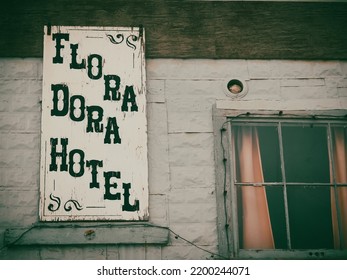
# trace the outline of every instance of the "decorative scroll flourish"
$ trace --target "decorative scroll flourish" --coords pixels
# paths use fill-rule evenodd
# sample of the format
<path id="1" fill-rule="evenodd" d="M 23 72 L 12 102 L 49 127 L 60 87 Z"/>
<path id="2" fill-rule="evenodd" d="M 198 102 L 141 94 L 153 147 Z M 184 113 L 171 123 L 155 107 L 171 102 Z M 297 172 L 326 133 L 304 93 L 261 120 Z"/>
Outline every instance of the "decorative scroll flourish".
<path id="1" fill-rule="evenodd" d="M 115 44 L 119 44 L 123 42 L 124 40 L 124 35 L 122 34 L 118 34 L 114 37 L 116 37 L 116 39 L 111 35 L 110 34 L 106 34 L 106 35 L 109 39 L 111 43 Z"/>
<path id="2" fill-rule="evenodd" d="M 60 208 L 61 202 L 60 198 L 55 196 L 52 194 L 50 194 L 50 199 L 54 202 L 55 202 L 56 205 L 55 205 L 52 203 L 51 202 L 48 206 L 48 210 L 54 212 L 58 210 Z"/>
<path id="3" fill-rule="evenodd" d="M 72 200 L 68 200 L 64 205 L 64 209 L 68 212 L 71 211 L 73 207 L 72 208 L 72 204 L 78 211 L 80 211 L 84 208 L 79 204 L 79 202 L 75 200 L 70 199 Z"/>
<path id="4" fill-rule="evenodd" d="M 125 41 L 128 47 L 133 49 L 136 50 L 136 48 L 137 48 L 135 44 L 138 40 L 139 39 L 138 36 L 133 35 L 128 35 Z M 115 36 L 110 35 L 112 34 L 106 34 L 111 43 L 115 44 L 119 44 L 123 43 L 124 39 L 124 35 L 122 34 L 118 34 Z"/>
<path id="5" fill-rule="evenodd" d="M 134 35 L 129 35 L 126 40 L 126 42 L 127 46 L 135 50 L 136 50 L 136 45 L 132 42 L 136 42 L 138 39 L 138 37 Z"/>

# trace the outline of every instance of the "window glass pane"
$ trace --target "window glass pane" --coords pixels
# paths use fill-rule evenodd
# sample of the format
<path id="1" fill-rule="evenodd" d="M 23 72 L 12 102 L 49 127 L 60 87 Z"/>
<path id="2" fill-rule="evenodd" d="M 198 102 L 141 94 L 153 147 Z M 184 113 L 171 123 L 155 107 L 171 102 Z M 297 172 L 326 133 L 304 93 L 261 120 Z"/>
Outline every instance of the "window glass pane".
<path id="1" fill-rule="evenodd" d="M 274 243 L 274 249 L 287 249 L 286 227 L 285 216 L 283 193 L 283 186 L 265 186 L 269 214 L 271 227 Z M 247 230 L 247 216 L 244 212 L 251 209 L 249 209 L 246 204 L 255 202 L 247 201 L 242 195 L 242 188 L 244 189 L 248 187 L 239 187 L 238 198 L 240 202 L 238 221 L 239 219 L 239 238 L 240 248 L 244 249 L 247 243 L 245 239 L 250 238 L 256 238 L 258 232 L 252 232 L 252 234 L 247 236 L 245 230 Z M 252 230 L 259 230 L 257 226 Z M 260 217 L 263 219 L 267 219 L 269 217 Z M 256 192 L 258 187 L 253 187 Z M 246 248 L 249 249 L 258 249 L 255 247 L 253 248 Z M 260 231 L 258 234 L 262 234 Z M 245 203 L 245 205 L 241 204 Z"/>
<path id="2" fill-rule="evenodd" d="M 321 187 L 323 186 L 315 187 L 310 186 L 304 187 L 294 187 L 288 187 L 287 190 L 289 217 L 292 247 L 294 249 L 316 249 L 320 248 L 333 249 L 332 215 L 331 208 L 330 187 Z"/>
<path id="3" fill-rule="evenodd" d="M 276 249 L 287 249 L 286 227 L 285 216 L 284 198 L 283 193 L 283 187 L 278 186 L 272 187 L 266 187 L 266 191 L 267 197 L 270 216 L 273 235 Z"/>
<path id="4" fill-rule="evenodd" d="M 265 182 L 282 182 L 281 167 L 278 134 L 278 130 L 277 126 L 263 126 L 258 128 L 258 133 L 260 145 L 260 151 L 262 163 L 263 171 L 264 178 Z"/>
<path id="5" fill-rule="evenodd" d="M 332 138 L 333 146 L 333 154 L 335 174 L 335 179 L 337 183 L 347 183 L 347 127 L 345 126 L 332 126 L 331 129 Z"/>
<path id="6" fill-rule="evenodd" d="M 282 182 L 278 137 L 277 126 L 272 124 L 259 124 L 256 126 L 247 124 L 243 125 L 233 125 L 233 130 L 236 165 L 236 182 Z"/>
<path id="7" fill-rule="evenodd" d="M 329 166 L 329 160 L 327 140 L 327 126 L 302 125 L 298 126 L 288 125 L 283 125 L 282 130 L 284 156 L 286 180 L 287 182 L 291 182 L 314 183 L 312 182 L 326 183 L 330 183 Z"/>
<path id="8" fill-rule="evenodd" d="M 341 249 L 347 249 L 347 192 L 347 186 L 341 185 L 331 190 L 332 215 L 333 230 L 334 240 L 334 245 L 335 249 L 343 248 Z M 340 229 L 339 227 L 340 224 Z"/>
<path id="9" fill-rule="evenodd" d="M 281 123 L 284 163 L 287 186 L 286 191 L 288 201 L 288 216 L 290 228 L 290 237 L 292 249 L 320 249 L 347 248 L 347 239 L 338 240 L 339 229 L 337 225 L 338 215 L 341 222 L 340 234 L 347 237 L 347 204 L 345 198 L 347 198 L 347 188 L 338 187 L 336 202 L 333 189 L 330 185 L 333 182 L 331 159 L 334 163 L 335 177 L 337 184 L 346 183 L 347 163 L 347 125 L 331 125 L 331 143 L 328 143 L 328 123 Z M 245 183 L 238 187 L 238 203 L 239 207 L 238 218 L 240 249 L 288 249 L 284 194 L 281 164 L 281 160 L 278 130 L 280 123 L 262 123 L 249 122 L 232 125 L 232 136 L 235 165 L 236 183 Z M 325 184 L 330 184 L 323 186 L 314 183 Z M 246 183 L 260 183 L 255 185 Z"/>

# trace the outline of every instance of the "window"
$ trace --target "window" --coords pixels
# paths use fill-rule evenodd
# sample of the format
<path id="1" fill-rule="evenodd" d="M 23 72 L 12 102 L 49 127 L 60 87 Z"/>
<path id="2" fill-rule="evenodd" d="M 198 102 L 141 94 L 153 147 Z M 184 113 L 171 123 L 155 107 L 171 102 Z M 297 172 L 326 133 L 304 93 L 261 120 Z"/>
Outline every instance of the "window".
<path id="1" fill-rule="evenodd" d="M 222 188 L 223 198 L 224 216 L 220 228 L 224 232 L 224 243 L 219 245 L 228 247 L 223 253 L 235 258 L 339 258 L 346 255 L 347 241 L 347 126 L 346 119 L 333 117 L 309 117 L 282 115 L 281 116 L 242 114 L 235 117 L 225 118 L 221 131 L 222 159 L 224 163 L 224 175 L 222 179 L 217 180 L 217 188 Z"/>

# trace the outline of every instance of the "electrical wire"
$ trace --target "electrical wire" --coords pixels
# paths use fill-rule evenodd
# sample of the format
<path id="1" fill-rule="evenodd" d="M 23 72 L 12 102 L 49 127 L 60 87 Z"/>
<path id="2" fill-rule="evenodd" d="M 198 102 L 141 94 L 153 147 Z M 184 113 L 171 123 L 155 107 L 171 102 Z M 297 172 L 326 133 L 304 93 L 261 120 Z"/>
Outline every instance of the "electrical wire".
<path id="1" fill-rule="evenodd" d="M 227 249 L 228 255 L 230 255 L 230 247 L 229 226 L 227 222 L 228 220 L 227 201 L 227 161 L 226 152 L 223 141 L 223 134 L 226 130 L 224 127 L 225 124 L 229 122 L 228 120 L 227 122 L 223 123 L 223 124 L 220 130 L 221 134 L 220 136 L 221 140 L 222 153 L 223 157 L 223 169 L 224 173 L 223 180 L 223 203 L 225 219 L 225 233 L 226 237 Z"/>
<path id="2" fill-rule="evenodd" d="M 201 247 L 202 246 L 199 246 L 192 242 L 184 238 L 169 228 L 167 229 L 176 236 L 175 237 L 175 238 L 179 238 L 191 245 L 199 249 L 212 255 L 212 257 L 217 256 L 222 259 L 226 259 L 224 260 L 230 259 L 226 257 L 219 254 L 213 252 Z"/>
<path id="3" fill-rule="evenodd" d="M 13 241 L 6 245 L 0 248 L 0 252 L 1 251 L 6 248 L 9 247 L 16 245 L 26 234 L 35 228 L 69 228 L 100 228 L 111 227 L 115 227 L 118 225 L 108 223 L 106 224 L 101 224 L 87 225 L 89 226 L 83 225 L 74 224 L 66 225 L 59 225 L 55 224 L 51 226 L 44 225 L 37 223 L 38 224 L 34 224 L 29 228 L 27 229 L 22 233 Z M 201 250 L 210 254 L 213 258 L 217 256 L 221 259 L 230 259 L 226 257 L 214 252 L 208 250 L 192 242 L 178 234 L 172 230 L 168 227 L 160 226 L 147 223 L 145 224 L 138 224 L 134 223 L 136 224 L 131 224 L 131 226 L 139 226 L 152 227 L 166 229 L 170 232 L 175 236 L 175 239 L 180 239 L 193 246 Z M 125 225 L 127 224 L 123 224 L 121 225 Z"/>

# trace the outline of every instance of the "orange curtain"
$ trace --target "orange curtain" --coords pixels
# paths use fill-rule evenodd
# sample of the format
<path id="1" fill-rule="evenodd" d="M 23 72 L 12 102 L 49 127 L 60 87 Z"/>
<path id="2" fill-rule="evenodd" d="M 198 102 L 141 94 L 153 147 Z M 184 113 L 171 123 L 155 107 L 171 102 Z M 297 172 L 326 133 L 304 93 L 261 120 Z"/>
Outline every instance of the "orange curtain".
<path id="1" fill-rule="evenodd" d="M 332 128 L 333 142 L 333 155 L 335 171 L 335 175 L 336 183 L 346 183 L 346 187 L 337 187 L 337 192 L 338 200 L 336 204 L 336 200 L 334 188 L 331 188 L 331 194 L 332 216 L 333 225 L 334 245 L 335 249 L 347 249 L 347 155 L 346 138 L 345 129 L 341 127 Z M 340 210 L 341 220 L 341 233 L 342 235 L 340 240 L 338 225 L 338 216 L 336 206 L 337 204 Z M 333 181 L 332 167 L 331 169 L 331 181 Z"/>
<path id="2" fill-rule="evenodd" d="M 242 186 L 242 193 L 243 227 L 243 249 L 274 249 L 274 243 L 268 206 L 265 187 L 263 186 Z M 253 127 L 248 127 L 240 127 L 238 131 L 237 147 L 238 151 L 239 174 L 241 182 L 264 182 L 257 129 Z"/>

